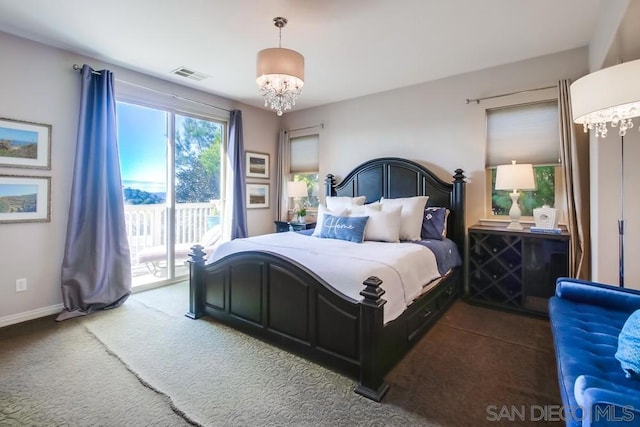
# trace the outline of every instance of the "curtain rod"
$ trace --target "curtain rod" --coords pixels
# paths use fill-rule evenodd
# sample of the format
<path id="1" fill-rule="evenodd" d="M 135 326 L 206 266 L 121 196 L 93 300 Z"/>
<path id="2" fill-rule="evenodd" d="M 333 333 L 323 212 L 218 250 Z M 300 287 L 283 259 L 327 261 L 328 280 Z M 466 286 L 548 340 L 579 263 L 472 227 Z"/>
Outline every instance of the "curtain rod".
<path id="1" fill-rule="evenodd" d="M 321 124 L 316 125 L 299 128 L 286 130 L 285 132 L 292 132 L 302 130 L 311 129 L 317 127 L 324 128 L 324 123 L 319 123 Z"/>
<path id="2" fill-rule="evenodd" d="M 474 101 L 477 105 L 478 104 L 483 100 L 491 99 L 518 94 L 536 91 L 549 89 L 557 87 L 557 86 L 553 85 L 555 86 L 550 86 L 531 89 L 513 92 L 497 95 L 491 96 L 472 99 L 466 99 L 466 104 L 468 104 Z"/>
<path id="3" fill-rule="evenodd" d="M 115 78 L 116 81 L 122 83 L 137 87 L 143 89 L 169 96 L 173 98 L 182 100 L 221 110 L 228 112 L 231 112 L 231 110 L 203 102 L 184 97 L 152 88 L 134 83 Z M 73 64 L 73 70 L 81 72 L 82 67 L 77 64 Z M 101 75 L 99 71 L 92 70 L 92 74 Z"/>

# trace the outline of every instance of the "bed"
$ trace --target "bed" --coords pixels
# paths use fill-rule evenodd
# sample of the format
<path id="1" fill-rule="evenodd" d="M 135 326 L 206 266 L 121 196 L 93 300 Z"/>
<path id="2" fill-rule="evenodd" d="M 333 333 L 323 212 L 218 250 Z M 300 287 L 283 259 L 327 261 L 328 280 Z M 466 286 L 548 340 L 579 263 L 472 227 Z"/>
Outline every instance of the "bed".
<path id="1" fill-rule="evenodd" d="M 190 296 L 188 317 L 196 319 L 206 315 L 232 327 L 354 378 L 358 381 L 353 391 L 379 402 L 389 389 L 383 378 L 409 350 L 462 291 L 464 266 L 456 267 L 428 287 L 398 317 L 384 323 L 385 292 L 378 276 L 362 277 L 361 300 L 342 294 L 304 265 L 288 257 L 269 251 L 244 251 L 225 256 L 210 264 L 205 264 L 205 254 L 198 244 L 190 252 Z M 387 157 L 371 160 L 358 166 L 338 184 L 332 174 L 325 179 L 326 194 L 333 196 L 366 196 L 367 201 L 394 198 L 429 195 L 427 206 L 447 207 L 450 212 L 447 221 L 447 238 L 454 242 L 462 255 L 465 241 L 464 210 L 464 176 L 461 169 L 456 170 L 452 183 L 446 183 L 420 164 L 404 159 Z"/>

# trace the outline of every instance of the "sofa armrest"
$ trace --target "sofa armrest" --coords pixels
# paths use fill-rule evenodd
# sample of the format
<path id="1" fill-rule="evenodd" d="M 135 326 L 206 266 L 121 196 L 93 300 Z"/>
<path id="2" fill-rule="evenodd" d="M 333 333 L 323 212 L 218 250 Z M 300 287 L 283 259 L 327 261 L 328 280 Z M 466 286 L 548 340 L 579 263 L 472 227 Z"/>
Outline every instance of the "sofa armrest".
<path id="1" fill-rule="evenodd" d="M 598 388 L 589 388 L 584 391 L 584 403 L 582 419 L 582 426 L 596 427 L 613 426 L 637 426 L 640 421 L 640 397 L 635 393 L 624 394 L 616 391 Z"/>
<path id="2" fill-rule="evenodd" d="M 640 309 L 640 291 L 594 282 L 561 277 L 556 280 L 556 296 L 560 298 L 586 304 L 594 305 L 616 310 L 630 313 L 636 310 Z"/>

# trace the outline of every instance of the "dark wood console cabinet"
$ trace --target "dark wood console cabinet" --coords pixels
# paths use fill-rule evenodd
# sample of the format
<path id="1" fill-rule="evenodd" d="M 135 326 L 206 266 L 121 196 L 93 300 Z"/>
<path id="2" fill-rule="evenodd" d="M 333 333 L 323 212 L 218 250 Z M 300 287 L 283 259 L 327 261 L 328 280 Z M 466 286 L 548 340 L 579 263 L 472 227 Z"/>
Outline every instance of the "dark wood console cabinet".
<path id="1" fill-rule="evenodd" d="M 475 225 L 468 230 L 468 249 L 467 276 L 465 294 L 470 302 L 534 314 L 546 315 L 548 311 L 548 298 L 554 295 L 556 277 L 568 276 L 569 233 L 559 234 L 533 233 L 527 230 L 521 231 L 506 230 L 504 226 L 499 227 L 480 225 Z"/>

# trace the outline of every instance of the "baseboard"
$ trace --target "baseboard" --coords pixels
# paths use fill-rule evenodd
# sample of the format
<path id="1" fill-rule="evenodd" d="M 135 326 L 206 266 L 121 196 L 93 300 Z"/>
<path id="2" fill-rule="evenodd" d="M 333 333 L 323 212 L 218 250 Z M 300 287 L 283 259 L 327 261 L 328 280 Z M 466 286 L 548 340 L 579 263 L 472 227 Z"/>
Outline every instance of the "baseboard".
<path id="1" fill-rule="evenodd" d="M 61 312 L 65 306 L 62 304 L 57 304 L 55 305 L 41 308 L 20 313 L 8 316 L 0 317 L 0 327 L 8 326 L 10 325 L 51 315 Z"/>

